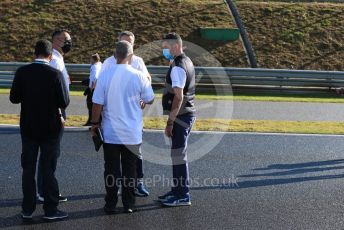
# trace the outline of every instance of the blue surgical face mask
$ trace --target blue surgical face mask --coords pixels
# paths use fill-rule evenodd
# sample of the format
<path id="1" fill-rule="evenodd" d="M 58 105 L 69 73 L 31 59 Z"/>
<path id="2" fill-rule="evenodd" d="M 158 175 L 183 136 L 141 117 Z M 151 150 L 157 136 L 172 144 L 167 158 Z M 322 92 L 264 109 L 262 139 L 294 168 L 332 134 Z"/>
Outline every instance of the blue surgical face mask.
<path id="1" fill-rule="evenodd" d="M 163 49 L 163 55 L 167 60 L 172 61 L 174 58 L 172 54 L 170 53 L 170 49 Z"/>

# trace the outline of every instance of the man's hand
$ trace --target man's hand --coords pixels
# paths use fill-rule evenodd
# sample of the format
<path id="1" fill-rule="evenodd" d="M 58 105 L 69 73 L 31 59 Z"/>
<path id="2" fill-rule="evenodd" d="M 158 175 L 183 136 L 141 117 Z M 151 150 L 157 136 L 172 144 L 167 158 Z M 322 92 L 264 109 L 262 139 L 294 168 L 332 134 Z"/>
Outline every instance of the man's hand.
<path id="1" fill-rule="evenodd" d="M 91 130 L 91 134 L 92 136 L 96 136 L 96 129 L 100 127 L 100 125 L 98 124 L 96 125 L 92 125 Z"/>
<path id="2" fill-rule="evenodd" d="M 146 105 L 146 103 L 144 103 L 144 102 L 141 98 L 140 101 L 140 105 L 141 109 L 144 109 Z"/>
<path id="3" fill-rule="evenodd" d="M 65 126 L 65 120 L 61 114 L 60 117 L 61 128 L 64 128 Z"/>
<path id="4" fill-rule="evenodd" d="M 172 137 L 173 135 L 173 125 L 171 125 L 167 124 L 165 128 L 165 135 L 168 137 Z"/>

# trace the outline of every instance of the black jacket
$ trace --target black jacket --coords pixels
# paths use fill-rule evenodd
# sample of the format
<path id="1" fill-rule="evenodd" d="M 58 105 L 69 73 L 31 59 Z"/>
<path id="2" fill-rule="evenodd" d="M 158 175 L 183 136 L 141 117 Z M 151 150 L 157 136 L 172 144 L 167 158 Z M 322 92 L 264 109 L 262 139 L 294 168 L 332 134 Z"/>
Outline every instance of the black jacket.
<path id="1" fill-rule="evenodd" d="M 23 136 L 37 140 L 42 140 L 57 137 L 61 129 L 61 124 L 58 109 L 65 109 L 69 103 L 69 95 L 62 73 L 58 70 L 42 62 L 43 63 L 34 63 L 21 67 L 16 71 L 12 86 L 10 93 L 10 101 L 16 104 L 21 103 L 20 123 L 21 133 Z"/>

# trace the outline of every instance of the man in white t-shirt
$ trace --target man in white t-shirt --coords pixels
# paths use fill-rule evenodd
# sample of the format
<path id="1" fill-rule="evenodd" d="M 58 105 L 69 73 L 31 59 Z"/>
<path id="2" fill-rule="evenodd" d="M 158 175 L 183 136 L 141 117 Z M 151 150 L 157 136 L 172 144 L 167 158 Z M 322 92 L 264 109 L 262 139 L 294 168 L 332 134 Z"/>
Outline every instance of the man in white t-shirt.
<path id="1" fill-rule="evenodd" d="M 68 91 L 69 92 L 70 79 L 65 66 L 63 56 L 70 51 L 72 46 L 72 42 L 71 37 L 68 30 L 63 29 L 59 29 L 54 31 L 52 35 L 52 45 L 53 47 L 52 58 L 50 62 L 50 66 L 61 71 L 63 75 L 65 84 Z M 37 176 L 37 191 L 38 189 L 37 198 L 39 202 L 44 202 L 43 185 L 42 175 L 41 160 L 40 156 L 39 160 Z M 61 202 L 67 201 L 67 198 L 60 195 L 58 200 Z M 60 109 L 62 114 L 63 119 L 66 120 L 66 113 L 64 109 Z M 62 130 L 60 139 L 62 137 L 63 132 Z"/>
<path id="2" fill-rule="evenodd" d="M 70 50 L 72 46 L 72 42 L 71 37 L 68 31 L 64 29 L 60 29 L 55 31 L 52 36 L 53 52 L 52 56 L 52 60 L 50 61 L 50 65 L 55 68 L 61 71 L 63 74 L 67 88 L 68 90 L 71 83 L 70 78 L 66 69 L 63 56 L 70 51 Z"/>
<path id="3" fill-rule="evenodd" d="M 86 95 L 86 102 L 88 110 L 88 119 L 85 125 L 86 126 L 87 126 L 91 125 L 92 115 L 92 107 L 93 103 L 92 102 L 93 92 L 95 88 L 97 79 L 98 79 L 102 66 L 102 64 L 100 60 L 100 57 L 98 53 L 91 55 L 91 61 L 90 59 L 91 65 L 90 70 L 89 83 L 88 88 L 85 92 L 84 95 Z"/>
<path id="4" fill-rule="evenodd" d="M 137 177 L 138 181 L 137 186 L 135 189 L 135 195 L 139 197 L 145 197 L 149 195 L 149 191 L 144 187 L 143 180 L 144 175 L 143 170 L 143 158 L 141 153 L 138 157 L 139 158 L 137 162 Z M 133 54 L 132 59 L 131 59 L 129 64 L 135 69 L 141 71 L 151 82 L 151 77 L 144 62 L 142 58 L 137 56 Z M 121 41 L 128 41 L 134 48 L 135 37 L 133 33 L 129 31 L 122 31 L 119 35 L 118 40 Z M 115 65 L 116 65 L 116 60 L 115 56 L 111 56 L 106 59 L 103 63 L 101 71 L 104 71 L 110 68 Z M 141 103 L 142 109 L 145 107 L 145 103 Z"/>
<path id="5" fill-rule="evenodd" d="M 92 127 L 91 131 L 95 136 L 95 130 L 100 127 L 100 114 L 102 117 L 101 128 L 104 139 L 103 149 L 104 149 L 105 170 L 104 174 L 106 193 L 104 209 L 106 213 L 112 213 L 116 212 L 116 206 L 118 199 L 119 182 L 122 187 L 122 202 L 126 213 L 132 213 L 135 203 L 135 197 L 134 192 L 136 181 L 136 166 L 142 140 L 143 121 L 140 100 L 147 104 L 153 103 L 154 95 L 150 82 L 143 73 L 133 68 L 129 63 L 133 55 L 133 49 L 131 44 L 126 41 L 121 41 L 116 44 L 116 52 L 115 52 L 117 63 L 100 74 L 93 96 L 92 121 Z"/>
<path id="6" fill-rule="evenodd" d="M 134 54 L 129 64 L 135 69 L 136 69 L 142 72 L 150 79 L 151 79 L 151 77 L 143 60 L 141 57 L 137 56 Z M 129 31 L 122 31 L 119 35 L 118 40 L 121 41 L 128 41 L 134 48 L 135 37 L 133 33 Z M 111 56 L 106 59 L 105 60 L 102 66 L 102 71 L 107 69 L 113 65 L 117 64 L 116 63 L 116 60 L 114 55 L 112 56 Z"/>

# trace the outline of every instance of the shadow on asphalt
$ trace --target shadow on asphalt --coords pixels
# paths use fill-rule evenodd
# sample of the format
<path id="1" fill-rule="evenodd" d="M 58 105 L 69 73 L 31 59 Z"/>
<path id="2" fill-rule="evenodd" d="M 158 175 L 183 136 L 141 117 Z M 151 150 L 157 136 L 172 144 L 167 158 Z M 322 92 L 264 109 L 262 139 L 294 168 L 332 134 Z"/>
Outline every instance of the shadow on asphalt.
<path id="1" fill-rule="evenodd" d="M 0 228 L 20 226 L 34 226 L 40 224 L 66 221 L 71 220 L 84 219 L 96 217 L 107 216 L 112 216 L 105 213 L 102 207 L 97 209 L 86 210 L 73 212 L 68 212 L 68 218 L 62 220 L 52 221 L 47 221 L 42 218 L 44 216 L 34 216 L 32 220 L 23 220 L 19 214 L 10 217 L 4 218 L 0 218 Z M 156 203 L 147 204 L 143 205 L 136 205 L 136 210 L 134 214 L 137 212 L 142 212 L 160 209 L 166 209 L 166 207 L 162 207 L 160 203 L 156 202 Z M 124 213 L 120 208 L 117 213 L 111 215 L 134 215 L 132 214 L 128 214 Z M 100 197 L 98 196 L 104 197 L 104 194 L 94 194 L 87 197 L 93 198 L 90 196 Z M 21 200 L 17 199 L 13 200 L 17 205 L 21 205 Z M 82 197 L 81 195 L 76 197 Z M 2 206 L 2 200 L 1 203 Z"/>
<path id="2" fill-rule="evenodd" d="M 306 177 L 295 177 L 291 178 L 275 179 L 252 180 L 242 182 L 238 181 L 233 185 L 234 184 L 220 184 L 208 186 L 193 187 L 189 189 L 192 190 L 201 190 L 222 189 L 240 189 L 258 187 L 277 185 L 296 183 L 298 183 L 310 181 L 322 180 L 339 179 L 344 178 L 344 174 L 339 174 L 335 175 L 326 175 L 322 176 Z"/>
<path id="3" fill-rule="evenodd" d="M 272 164 L 265 168 L 257 168 L 252 170 L 268 170 L 281 169 L 281 170 L 285 169 L 289 169 L 291 170 L 277 172 L 265 173 L 248 174 L 237 176 L 240 177 L 254 177 L 275 176 L 282 176 L 300 174 L 305 173 L 320 172 L 332 170 L 337 170 L 344 169 L 344 165 L 342 166 L 333 166 L 332 165 L 340 164 L 344 164 L 344 159 L 339 159 L 335 160 L 322 161 L 314 162 L 310 162 L 291 164 Z M 320 166 L 332 166 L 330 167 L 322 167 Z"/>
<path id="4" fill-rule="evenodd" d="M 336 160 L 318 161 L 314 162 L 310 162 L 291 164 L 272 164 L 265 168 L 257 168 L 252 170 L 263 170 L 282 169 L 286 169 L 303 168 L 308 167 L 321 166 L 339 164 L 344 163 L 344 159 L 338 159 Z"/>
<path id="5" fill-rule="evenodd" d="M 276 164 L 270 165 L 265 168 L 257 168 L 252 170 L 278 170 L 289 169 L 291 170 L 281 171 L 276 172 L 264 173 L 248 174 L 240 175 L 233 181 L 231 181 L 227 184 L 220 184 L 208 186 L 192 187 L 191 190 L 197 190 L 220 189 L 239 189 L 257 187 L 287 184 L 321 180 L 339 179 L 344 178 L 344 174 L 327 175 L 315 176 L 309 176 L 282 178 L 272 179 L 250 180 L 240 181 L 240 178 L 260 177 L 275 176 L 289 176 L 297 174 L 313 173 L 317 172 L 321 172 L 333 170 L 339 170 L 344 169 L 344 165 L 337 165 L 340 164 L 344 164 L 344 159 L 338 159 L 336 160 L 321 161 L 315 162 L 310 162 L 291 164 Z M 331 167 L 320 167 L 322 166 L 333 166 Z"/>
<path id="6" fill-rule="evenodd" d="M 106 195 L 102 194 L 89 194 L 87 195 L 80 195 L 68 196 L 68 200 L 71 201 L 75 201 L 82 200 L 93 199 L 102 198 Z M 0 200 L 0 206 L 3 207 L 12 207 L 21 206 L 22 199 L 8 199 L 6 200 Z M 38 202 L 37 204 L 39 204 Z"/>

